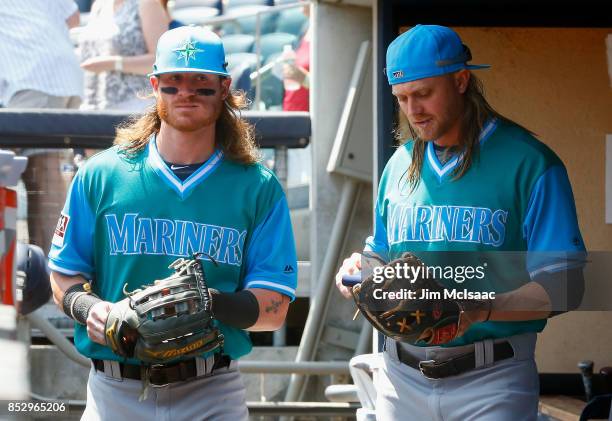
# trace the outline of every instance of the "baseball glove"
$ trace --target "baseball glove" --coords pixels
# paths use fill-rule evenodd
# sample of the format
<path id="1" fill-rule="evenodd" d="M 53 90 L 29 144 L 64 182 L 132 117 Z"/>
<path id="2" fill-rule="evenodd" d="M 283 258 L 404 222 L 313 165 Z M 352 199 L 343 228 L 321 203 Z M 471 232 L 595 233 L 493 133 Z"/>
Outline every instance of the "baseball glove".
<path id="1" fill-rule="evenodd" d="M 223 346 L 223 336 L 214 325 L 211 309 L 211 299 L 201 264 L 195 255 L 193 259 L 178 259 L 168 267 L 176 271 L 172 275 L 129 293 L 124 291 L 127 297 L 113 306 L 106 321 L 105 332 L 106 343 L 115 353 L 123 357 L 135 358 L 146 363 L 165 363 L 187 357 L 192 357 Z"/>
<path id="2" fill-rule="evenodd" d="M 385 335 L 399 341 L 416 345 L 429 346 L 439 345 L 449 342 L 457 337 L 461 312 L 467 308 L 466 303 L 454 300 L 444 299 L 444 287 L 435 280 L 427 277 L 425 264 L 412 253 L 405 253 L 399 258 L 392 261 L 377 271 L 361 282 L 354 285 L 352 289 L 353 296 L 359 310 L 374 327 Z M 426 298 L 421 299 L 423 291 L 427 294 Z M 436 297 L 436 293 L 440 293 L 440 298 Z"/>

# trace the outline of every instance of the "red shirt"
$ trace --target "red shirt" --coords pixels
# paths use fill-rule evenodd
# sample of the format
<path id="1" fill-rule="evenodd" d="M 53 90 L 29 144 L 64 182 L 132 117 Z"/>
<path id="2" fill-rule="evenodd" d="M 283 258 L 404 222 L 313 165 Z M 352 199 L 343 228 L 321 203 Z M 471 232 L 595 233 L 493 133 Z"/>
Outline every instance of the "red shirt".
<path id="1" fill-rule="evenodd" d="M 302 86 L 299 89 L 291 91 L 285 90 L 283 101 L 283 111 L 309 111 L 309 89 Z M 303 37 L 296 52 L 295 64 L 299 67 L 303 68 L 309 71 L 310 51 L 310 41 Z"/>

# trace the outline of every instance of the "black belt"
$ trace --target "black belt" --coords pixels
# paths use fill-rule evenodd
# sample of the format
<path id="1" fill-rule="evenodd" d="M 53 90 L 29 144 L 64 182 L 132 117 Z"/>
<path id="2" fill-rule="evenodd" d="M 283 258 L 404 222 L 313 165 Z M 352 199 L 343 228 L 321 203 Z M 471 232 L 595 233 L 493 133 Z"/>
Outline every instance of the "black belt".
<path id="1" fill-rule="evenodd" d="M 461 374 L 476 368 L 475 352 L 470 352 L 462 355 L 456 356 L 444 361 L 440 361 L 430 360 L 422 361 L 407 352 L 396 342 L 398 359 L 403 363 L 411 367 L 420 371 L 424 377 L 431 379 L 438 379 Z M 495 362 L 510 358 L 514 356 L 514 352 L 512 346 L 508 341 L 493 344 L 494 363 Z"/>
<path id="2" fill-rule="evenodd" d="M 127 364 L 119 363 L 121 377 L 136 380 L 141 380 L 144 372 L 149 368 L 149 382 L 154 386 L 159 386 L 189 380 L 197 377 L 197 367 L 196 358 L 189 359 L 170 364 L 161 364 L 141 365 Z M 230 356 L 219 354 L 214 354 L 214 361 L 211 373 L 220 368 L 229 367 L 231 360 Z M 94 367 L 97 371 L 105 372 L 104 360 L 92 359 Z"/>

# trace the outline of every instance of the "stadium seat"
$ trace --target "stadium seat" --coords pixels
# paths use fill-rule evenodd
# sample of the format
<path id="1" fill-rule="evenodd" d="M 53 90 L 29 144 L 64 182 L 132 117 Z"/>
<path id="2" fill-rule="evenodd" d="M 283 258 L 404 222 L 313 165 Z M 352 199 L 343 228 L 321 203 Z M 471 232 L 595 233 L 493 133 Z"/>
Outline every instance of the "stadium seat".
<path id="1" fill-rule="evenodd" d="M 254 40 L 254 36 L 249 34 L 235 34 L 231 35 L 222 36 L 222 40 L 226 54 L 251 52 L 253 50 Z"/>
<path id="2" fill-rule="evenodd" d="M 222 0 L 174 0 L 174 2 L 169 2 L 169 9 L 171 16 L 174 10 L 182 9 L 192 7 L 212 7 L 217 9 L 220 16 L 223 12 L 223 4 Z"/>
<path id="3" fill-rule="evenodd" d="M 276 31 L 281 32 L 290 33 L 300 38 L 307 28 L 308 22 L 308 18 L 303 13 L 301 8 L 294 8 L 292 9 L 284 10 L 280 12 L 277 21 Z"/>
<path id="4" fill-rule="evenodd" d="M 237 22 L 241 33 L 255 34 L 256 30 L 256 24 L 257 20 L 256 13 L 267 10 L 270 6 L 260 5 L 255 5 L 251 6 L 247 6 L 232 8 L 229 7 L 225 15 L 229 17 L 236 17 Z M 261 13 L 261 33 L 266 34 L 274 31 L 276 26 L 277 13 Z"/>
<path id="5" fill-rule="evenodd" d="M 80 13 L 89 13 L 91 9 L 92 4 L 92 0 L 74 0 L 77 5 Z"/>
<path id="6" fill-rule="evenodd" d="M 284 46 L 288 44 L 295 48 L 297 42 L 297 38 L 294 34 L 279 32 L 275 32 L 268 34 L 262 35 L 260 42 L 261 53 L 262 57 L 262 61 L 267 61 L 269 57 L 273 54 L 282 52 Z"/>
<path id="7" fill-rule="evenodd" d="M 220 24 L 217 28 L 220 36 L 232 35 L 241 33 L 241 30 L 239 25 L 238 22 L 234 21 L 230 21 L 228 22 L 224 22 Z"/>
<path id="8" fill-rule="evenodd" d="M 256 67 L 257 57 L 254 53 L 247 53 L 244 52 L 240 53 L 232 53 L 227 55 L 228 67 L 228 71 L 232 78 L 232 89 L 240 89 L 245 91 L 250 99 L 252 100 L 254 96 L 254 92 L 250 78 L 249 79 L 250 73 L 254 71 Z"/>
<path id="9" fill-rule="evenodd" d="M 238 7 L 258 5 L 270 6 L 274 5 L 272 0 L 229 0 L 227 3 L 227 7 L 228 9 Z"/>
<path id="10" fill-rule="evenodd" d="M 217 16 L 220 10 L 214 7 L 200 6 L 194 6 L 192 7 L 188 7 L 176 9 L 172 11 L 171 15 L 173 19 L 181 22 L 186 25 L 195 24 L 200 24 L 205 23 L 207 19 Z"/>
<path id="11" fill-rule="evenodd" d="M 213 7 L 217 8 L 221 11 L 222 4 L 222 0 L 174 0 L 173 4 L 171 8 L 173 10 L 189 7 Z"/>

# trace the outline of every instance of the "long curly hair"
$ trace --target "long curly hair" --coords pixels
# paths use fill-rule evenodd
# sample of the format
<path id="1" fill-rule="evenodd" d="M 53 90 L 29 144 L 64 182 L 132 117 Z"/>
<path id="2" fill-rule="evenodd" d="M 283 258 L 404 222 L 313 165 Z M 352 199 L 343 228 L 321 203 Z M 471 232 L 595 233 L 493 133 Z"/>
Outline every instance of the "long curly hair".
<path id="1" fill-rule="evenodd" d="M 260 160 L 260 154 L 255 141 L 253 126 L 241 117 L 241 111 L 247 108 L 248 104 L 245 92 L 239 91 L 232 91 L 225 100 L 220 116 L 216 123 L 215 132 L 215 141 L 217 145 L 228 159 L 244 164 L 254 164 Z M 117 128 L 114 144 L 119 146 L 127 155 L 134 155 L 143 150 L 147 146 L 152 134 L 159 133 L 162 121 L 154 104 L 147 109 L 143 115 L 133 117 L 127 122 Z"/>
<path id="2" fill-rule="evenodd" d="M 460 146 L 463 152 L 462 158 L 453 172 L 454 180 L 462 177 L 471 166 L 479 151 L 479 136 L 484 126 L 489 119 L 496 118 L 516 125 L 531 133 L 532 132 L 513 121 L 503 116 L 492 107 L 485 98 L 484 87 L 480 79 L 471 72 L 470 77 L 464 97 L 464 108 L 462 118 L 462 142 Z M 407 171 L 407 180 L 411 191 L 415 190 L 420 181 L 425 152 L 426 141 L 420 138 L 404 116 L 400 116 L 400 121 L 395 132 L 395 139 L 400 144 L 410 141 L 414 141 L 411 163 Z"/>

